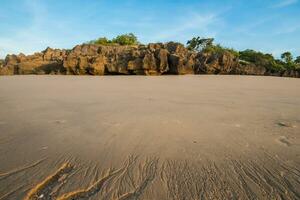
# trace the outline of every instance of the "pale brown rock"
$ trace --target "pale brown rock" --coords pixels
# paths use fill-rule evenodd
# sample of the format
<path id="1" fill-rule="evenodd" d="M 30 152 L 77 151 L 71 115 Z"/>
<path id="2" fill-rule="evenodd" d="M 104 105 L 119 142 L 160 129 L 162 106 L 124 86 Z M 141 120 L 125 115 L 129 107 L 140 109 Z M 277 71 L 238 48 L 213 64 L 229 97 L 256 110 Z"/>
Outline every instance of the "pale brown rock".
<path id="1" fill-rule="evenodd" d="M 94 59 L 90 65 L 88 70 L 89 74 L 96 75 L 104 75 L 105 71 L 105 58 L 104 56 L 100 56 L 95 58 Z"/>
<path id="2" fill-rule="evenodd" d="M 72 50 L 64 50 L 48 48 L 41 52 L 26 56 L 25 54 L 13 55 L 8 55 L 2 63 L 0 70 L 0 75 L 19 74 L 59 74 L 82 75 L 128 74 L 139 75 L 183 74 L 230 74 L 253 75 L 270 75 L 277 76 L 300 77 L 300 70 L 289 70 L 281 72 L 273 72 L 261 66 L 257 66 L 251 63 L 241 61 L 234 55 L 228 51 L 220 52 L 199 52 L 191 51 L 186 48 L 181 43 L 170 42 L 165 44 L 161 43 L 153 43 L 146 45 L 127 46 L 115 45 L 111 45 L 107 46 L 103 45 L 84 44 L 75 46 Z"/>
<path id="3" fill-rule="evenodd" d="M 159 69 L 161 73 L 164 73 L 169 71 L 169 65 L 168 61 L 169 53 L 166 49 L 160 49 L 158 53 L 158 57 L 157 55 L 159 62 Z"/>

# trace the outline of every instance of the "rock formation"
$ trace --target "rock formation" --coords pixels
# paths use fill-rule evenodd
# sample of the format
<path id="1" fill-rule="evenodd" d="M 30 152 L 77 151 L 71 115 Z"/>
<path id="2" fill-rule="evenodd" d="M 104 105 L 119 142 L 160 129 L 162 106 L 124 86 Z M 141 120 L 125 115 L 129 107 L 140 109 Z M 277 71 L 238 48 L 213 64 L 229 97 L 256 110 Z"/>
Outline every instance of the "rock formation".
<path id="1" fill-rule="evenodd" d="M 2 68 L 4 63 L 4 60 L 0 59 L 0 68 Z"/>
<path id="2" fill-rule="evenodd" d="M 0 75 L 29 74 L 59 74 L 82 75 L 104 75 L 108 74 L 139 75 L 187 74 L 229 74 L 262 75 L 288 76 L 293 77 L 300 77 L 300 71 L 285 71 L 280 74 L 269 72 L 265 67 L 257 66 L 253 64 L 239 61 L 239 59 L 229 52 L 217 53 L 208 53 L 191 51 L 179 43 L 170 42 L 165 44 L 159 43 L 146 45 L 130 46 L 109 45 L 111 46 L 85 44 L 76 46 L 71 50 L 64 50 L 48 48 L 41 52 L 26 56 L 24 54 L 14 55 L 8 55 L 5 60 L 0 61 Z"/>

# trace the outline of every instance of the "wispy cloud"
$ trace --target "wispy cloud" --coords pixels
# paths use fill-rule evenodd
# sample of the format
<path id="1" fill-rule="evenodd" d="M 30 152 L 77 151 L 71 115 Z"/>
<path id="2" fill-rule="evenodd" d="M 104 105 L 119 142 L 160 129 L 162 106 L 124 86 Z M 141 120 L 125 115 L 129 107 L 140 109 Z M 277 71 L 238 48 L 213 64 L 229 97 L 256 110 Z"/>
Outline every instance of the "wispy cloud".
<path id="1" fill-rule="evenodd" d="M 45 49 L 48 45 L 54 48 L 71 48 L 77 44 L 102 36 L 110 38 L 123 33 L 134 32 L 142 43 L 174 41 L 185 42 L 193 36 L 213 37 L 221 44 L 239 49 L 249 48 L 266 50 L 295 48 L 295 51 L 298 55 L 300 51 L 298 47 L 300 43 L 299 35 L 300 27 L 298 22 L 300 18 L 295 7 L 299 5 L 300 0 L 278 0 L 268 1 L 269 9 L 265 9 L 260 2 L 256 1 L 249 3 L 239 3 L 235 0 L 226 0 L 228 7 L 217 1 L 199 1 L 186 4 L 181 1 L 165 0 L 145 3 L 137 0 L 119 0 L 113 1 L 91 0 L 87 3 L 80 1 L 66 0 L 59 2 L 48 0 L 19 0 L 18 7 L 15 1 L 7 1 L 7 6 L 0 6 L 0 21 L 4 22 L 0 27 L 0 57 L 2 58 L 7 54 L 17 54 L 21 52 L 28 54 Z M 17 8 L 11 13 L 10 8 Z"/>
<path id="2" fill-rule="evenodd" d="M 215 37 L 219 34 L 219 30 L 223 25 L 224 21 L 223 20 L 222 15 L 229 11 L 232 8 L 230 7 L 223 8 L 222 10 L 217 10 L 212 11 L 212 10 L 205 12 L 199 12 L 194 9 L 189 11 L 185 14 L 178 17 L 174 17 L 169 24 L 165 24 L 161 29 L 154 34 L 150 36 L 151 41 L 165 41 L 176 40 L 180 42 L 184 42 L 188 39 L 195 36 L 195 34 L 205 37 Z"/>
<path id="3" fill-rule="evenodd" d="M 300 30 L 300 24 L 294 24 L 296 25 L 291 25 L 287 27 L 283 28 L 280 28 L 282 29 L 276 31 L 275 34 L 279 35 L 283 34 L 287 34 L 294 33 Z"/>
<path id="4" fill-rule="evenodd" d="M 277 3 L 272 6 L 274 8 L 280 8 L 289 6 L 297 3 L 299 1 L 297 0 L 281 0 L 281 1 Z"/>
<path id="5" fill-rule="evenodd" d="M 276 18 L 276 16 L 270 16 L 268 17 L 263 18 L 256 20 L 253 21 L 255 22 L 248 23 L 239 27 L 238 27 L 234 30 L 238 33 L 247 34 L 245 35 L 252 36 L 257 36 L 257 32 L 252 31 L 255 30 L 259 27 L 263 26 L 267 23 L 268 23 Z"/>
<path id="6" fill-rule="evenodd" d="M 166 26 L 163 30 L 159 31 L 151 37 L 155 40 L 166 40 L 171 39 L 175 37 L 177 37 L 183 34 L 192 30 L 196 30 L 204 32 L 208 31 L 208 26 L 212 24 L 217 20 L 217 16 L 213 14 L 210 14 L 204 15 L 193 13 L 195 14 L 189 15 L 188 15 L 180 19 L 176 20 L 172 26 Z"/>

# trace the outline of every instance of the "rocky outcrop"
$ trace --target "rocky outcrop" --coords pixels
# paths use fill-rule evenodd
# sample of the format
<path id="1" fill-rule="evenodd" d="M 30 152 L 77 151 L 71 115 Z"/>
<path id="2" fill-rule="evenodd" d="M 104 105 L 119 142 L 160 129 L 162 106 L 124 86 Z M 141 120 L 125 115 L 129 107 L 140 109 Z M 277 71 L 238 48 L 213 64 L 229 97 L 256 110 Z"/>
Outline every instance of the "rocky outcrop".
<path id="1" fill-rule="evenodd" d="M 3 68 L 4 64 L 4 60 L 2 59 L 0 59 L 0 70 Z"/>
<path id="2" fill-rule="evenodd" d="M 199 67 L 195 69 L 196 73 L 200 74 L 204 73 L 205 74 L 233 74 L 237 73 L 237 70 L 239 66 L 239 62 L 237 58 L 236 58 L 231 54 L 226 52 L 222 54 L 212 53 L 200 53 L 196 56 L 199 56 L 195 59 L 198 60 L 199 64 L 197 66 Z"/>
<path id="3" fill-rule="evenodd" d="M 268 72 L 266 68 L 260 66 L 256 66 L 250 63 L 238 61 L 240 60 L 229 52 L 215 53 L 194 52 L 189 50 L 179 43 L 170 42 L 165 44 L 159 43 L 146 45 L 130 46 L 109 45 L 111 46 L 85 44 L 76 46 L 71 50 L 64 50 L 48 48 L 42 52 L 27 56 L 23 54 L 15 55 L 8 55 L 4 61 L 0 62 L 0 74 L 4 75 L 25 74 L 50 74 L 83 75 L 104 75 L 108 74 L 141 75 L 183 74 L 234 74 L 257 75 L 271 75 L 299 77 L 300 73 L 296 71 L 283 72 L 280 74 L 273 74 Z"/>
<path id="4" fill-rule="evenodd" d="M 239 65 L 236 68 L 236 69 L 235 73 L 243 75 L 268 75 L 267 69 L 266 68 L 262 66 L 258 66 L 254 64 L 247 62 L 243 61 L 239 61 Z"/>

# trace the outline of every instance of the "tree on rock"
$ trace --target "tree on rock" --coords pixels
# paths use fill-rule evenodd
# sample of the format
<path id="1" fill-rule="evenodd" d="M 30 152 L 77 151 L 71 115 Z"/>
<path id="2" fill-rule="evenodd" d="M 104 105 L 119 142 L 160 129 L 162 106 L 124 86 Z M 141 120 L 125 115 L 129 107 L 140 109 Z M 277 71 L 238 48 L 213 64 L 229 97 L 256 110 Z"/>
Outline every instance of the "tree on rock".
<path id="1" fill-rule="evenodd" d="M 297 64 L 300 64 L 300 56 L 298 56 L 295 60 L 294 62 Z"/>
<path id="2" fill-rule="evenodd" d="M 205 48 L 213 45 L 214 38 L 205 38 L 195 37 L 193 38 L 187 42 L 187 48 L 191 50 L 201 51 L 201 50 L 205 49 Z"/>
<path id="3" fill-rule="evenodd" d="M 137 45 L 139 43 L 137 37 L 132 33 L 128 33 L 130 34 L 125 34 L 117 36 L 116 38 L 112 39 L 112 43 L 116 43 L 122 45 Z"/>
<path id="4" fill-rule="evenodd" d="M 101 37 L 95 40 L 90 41 L 89 43 L 92 44 L 107 45 L 112 43 L 110 39 L 109 41 L 106 37 Z"/>
<path id="5" fill-rule="evenodd" d="M 290 63 L 293 62 L 293 57 L 291 53 L 289 52 L 284 52 L 281 56 L 281 57 L 286 63 Z"/>
<path id="6" fill-rule="evenodd" d="M 135 45 L 139 44 L 139 42 L 136 36 L 132 33 L 127 33 L 129 34 L 123 34 L 116 37 L 110 40 L 105 37 L 101 37 L 95 40 L 88 42 L 90 44 L 109 45 L 117 44 L 120 45 Z"/>
<path id="7" fill-rule="evenodd" d="M 296 65 L 295 64 L 293 60 L 293 57 L 291 53 L 289 52 L 284 52 L 281 56 L 282 59 L 285 63 L 285 68 L 288 69 L 294 69 Z"/>

